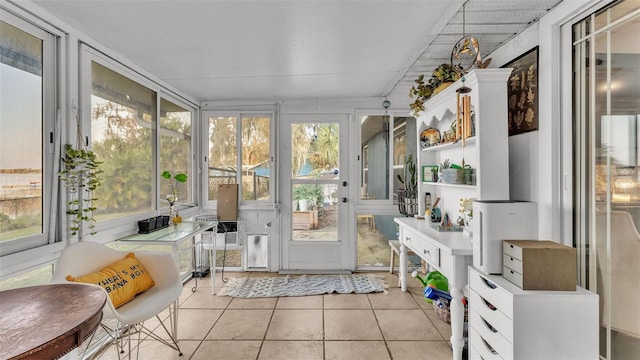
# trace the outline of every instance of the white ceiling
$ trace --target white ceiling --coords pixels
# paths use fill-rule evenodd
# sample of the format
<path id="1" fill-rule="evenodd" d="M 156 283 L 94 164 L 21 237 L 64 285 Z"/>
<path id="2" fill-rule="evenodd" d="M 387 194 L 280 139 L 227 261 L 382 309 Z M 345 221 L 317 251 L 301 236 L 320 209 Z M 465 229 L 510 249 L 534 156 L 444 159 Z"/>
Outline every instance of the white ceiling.
<path id="1" fill-rule="evenodd" d="M 215 100 L 276 100 L 376 97 L 392 96 L 396 93 L 406 94 L 414 79 L 420 74 L 430 74 L 437 65 L 449 61 L 451 48 L 462 35 L 462 6 L 465 0 L 310 1 L 306 0 L 290 1 L 258 0 L 254 1 L 172 0 L 157 1 L 143 0 L 33 0 L 39 7 L 179 90 L 200 101 Z M 482 54 L 486 54 L 528 26 L 562 0 L 468 0 L 466 7 L 466 33 L 479 37 Z"/>

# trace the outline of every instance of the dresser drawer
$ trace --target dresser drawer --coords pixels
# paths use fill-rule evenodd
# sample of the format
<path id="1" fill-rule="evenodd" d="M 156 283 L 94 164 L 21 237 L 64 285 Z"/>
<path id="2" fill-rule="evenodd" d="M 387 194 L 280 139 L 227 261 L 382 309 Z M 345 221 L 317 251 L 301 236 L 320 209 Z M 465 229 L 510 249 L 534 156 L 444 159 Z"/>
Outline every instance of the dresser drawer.
<path id="1" fill-rule="evenodd" d="M 470 326 L 503 358 L 513 358 L 513 344 L 508 340 L 489 322 L 474 311 L 469 311 L 470 322 Z"/>
<path id="2" fill-rule="evenodd" d="M 470 267 L 469 270 L 469 287 L 477 293 L 482 298 L 484 303 L 488 303 L 504 314 L 509 318 L 513 318 L 513 299 L 512 294 L 510 294 L 493 282 L 487 279 L 479 273 L 474 268 Z"/>
<path id="3" fill-rule="evenodd" d="M 404 243 L 408 246 L 418 255 L 434 266 L 439 267 L 440 265 L 440 257 L 439 248 L 435 245 L 428 241 L 421 235 L 412 231 L 405 231 L 403 237 L 404 235 Z"/>
<path id="4" fill-rule="evenodd" d="M 475 319 L 480 319 L 486 321 L 487 325 L 485 326 L 490 326 L 498 332 L 509 342 L 513 342 L 513 323 L 512 319 L 508 317 L 496 308 L 491 305 L 486 303 L 484 299 L 473 290 L 469 290 L 469 298 L 470 308 L 479 316 Z"/>
<path id="5" fill-rule="evenodd" d="M 469 328 L 469 343 L 474 352 L 480 356 L 480 359 L 487 360 L 504 360 L 495 349 L 491 347 L 489 343 L 479 335 L 479 333 L 472 328 Z"/>
<path id="6" fill-rule="evenodd" d="M 523 288 L 523 275 L 515 270 L 510 268 L 506 266 L 503 266 L 503 277 L 508 280 L 512 283 L 521 288 Z"/>
<path id="7" fill-rule="evenodd" d="M 522 264 L 522 260 L 511 256 L 509 254 L 503 253 L 503 266 L 504 266 L 513 270 L 521 274 L 522 274 L 522 270 L 523 268 Z"/>
<path id="8" fill-rule="evenodd" d="M 503 241 L 503 254 L 513 258 L 515 259 L 522 260 L 522 247 Z"/>

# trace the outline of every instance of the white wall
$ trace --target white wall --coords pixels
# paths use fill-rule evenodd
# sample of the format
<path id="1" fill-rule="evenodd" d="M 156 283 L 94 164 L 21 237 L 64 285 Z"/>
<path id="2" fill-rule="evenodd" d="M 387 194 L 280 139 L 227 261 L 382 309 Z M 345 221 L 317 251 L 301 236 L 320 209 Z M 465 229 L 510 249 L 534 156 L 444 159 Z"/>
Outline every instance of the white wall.
<path id="1" fill-rule="evenodd" d="M 552 240 L 571 245 L 573 239 L 563 235 L 563 227 L 572 227 L 571 220 L 568 216 L 562 217 L 563 206 L 562 199 L 571 199 L 571 164 L 561 163 L 563 142 L 571 141 L 570 134 L 562 134 L 562 124 L 566 122 L 570 124 L 572 120 L 569 116 L 560 114 L 571 114 L 564 108 L 572 106 L 571 94 L 562 92 L 561 78 L 568 78 L 560 73 L 563 63 L 570 62 L 570 58 L 561 58 L 561 47 L 572 45 L 562 43 L 560 37 L 560 27 L 593 5 L 602 6 L 611 1 L 575 0 L 565 0 L 540 19 L 540 21 L 521 33 L 488 56 L 492 58 L 492 67 L 499 67 L 512 60 L 534 47 L 539 46 L 538 76 L 539 98 L 539 130 L 509 137 L 510 164 L 510 195 L 512 199 L 538 202 L 539 220 L 539 238 Z M 563 53 L 571 54 L 570 50 Z"/>

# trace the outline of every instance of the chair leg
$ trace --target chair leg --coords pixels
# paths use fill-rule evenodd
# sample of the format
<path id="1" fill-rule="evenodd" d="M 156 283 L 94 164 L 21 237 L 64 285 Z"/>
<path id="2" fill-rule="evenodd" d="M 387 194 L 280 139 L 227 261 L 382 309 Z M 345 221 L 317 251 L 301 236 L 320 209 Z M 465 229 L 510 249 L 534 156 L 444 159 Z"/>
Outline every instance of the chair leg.
<path id="1" fill-rule="evenodd" d="M 393 248 L 391 248 L 390 251 L 390 266 L 389 273 L 393 274 L 394 266 L 395 254 Z"/>

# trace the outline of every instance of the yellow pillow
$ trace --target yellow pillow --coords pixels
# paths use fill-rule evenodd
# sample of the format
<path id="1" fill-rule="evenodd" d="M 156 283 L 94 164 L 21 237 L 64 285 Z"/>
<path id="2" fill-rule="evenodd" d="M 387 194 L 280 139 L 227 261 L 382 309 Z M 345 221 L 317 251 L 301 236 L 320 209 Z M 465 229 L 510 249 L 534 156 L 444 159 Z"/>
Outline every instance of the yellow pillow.
<path id="1" fill-rule="evenodd" d="M 152 287 L 155 283 L 142 264 L 135 257 L 135 253 L 129 253 L 124 259 L 106 267 L 98 272 L 82 276 L 75 278 L 69 274 L 65 279 L 69 281 L 95 284 L 104 288 L 108 294 L 114 307 L 118 307 L 130 301 L 138 294 Z"/>

